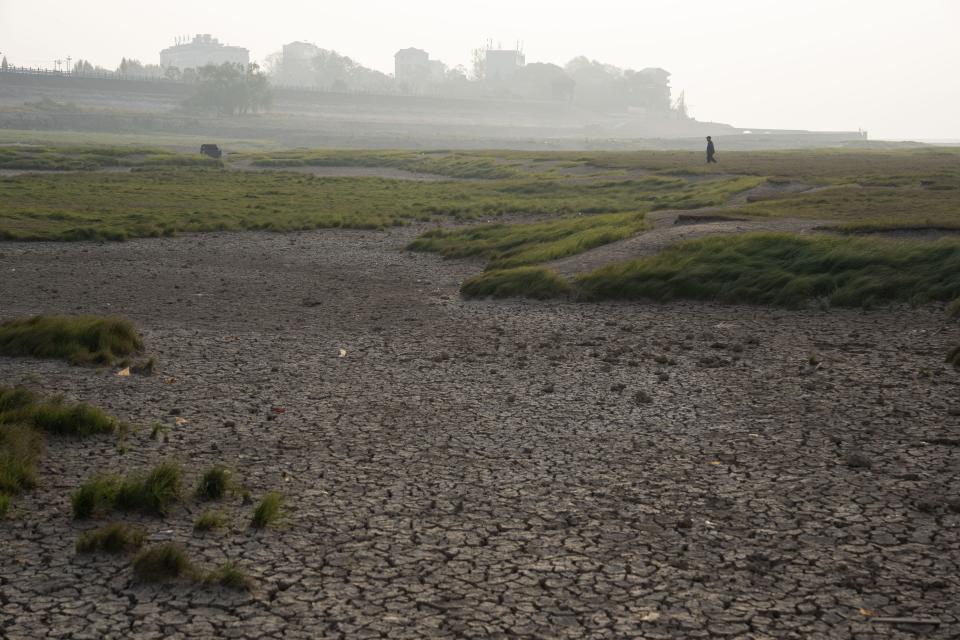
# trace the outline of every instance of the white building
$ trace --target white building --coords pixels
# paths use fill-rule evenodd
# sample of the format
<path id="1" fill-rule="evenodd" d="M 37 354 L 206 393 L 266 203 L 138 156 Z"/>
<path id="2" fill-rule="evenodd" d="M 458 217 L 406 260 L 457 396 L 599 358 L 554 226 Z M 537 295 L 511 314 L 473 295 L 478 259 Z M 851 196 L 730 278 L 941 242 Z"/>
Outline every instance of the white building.
<path id="1" fill-rule="evenodd" d="M 487 49 L 485 52 L 485 79 L 495 81 L 506 81 L 511 79 L 517 71 L 525 65 L 525 55 L 518 49 L 509 50 L 495 49 Z"/>
<path id="2" fill-rule="evenodd" d="M 395 78 L 398 83 L 412 87 L 416 87 L 426 82 L 431 74 L 431 66 L 428 52 L 413 47 L 400 50 L 395 54 Z"/>
<path id="3" fill-rule="evenodd" d="M 219 66 L 224 63 L 233 63 L 240 64 L 246 67 L 249 63 L 249 51 L 242 47 L 224 45 L 209 34 L 197 34 L 191 42 L 179 43 L 160 52 L 160 65 L 164 68 L 175 67 L 181 70 L 188 69 L 194 69 L 211 64 Z"/>

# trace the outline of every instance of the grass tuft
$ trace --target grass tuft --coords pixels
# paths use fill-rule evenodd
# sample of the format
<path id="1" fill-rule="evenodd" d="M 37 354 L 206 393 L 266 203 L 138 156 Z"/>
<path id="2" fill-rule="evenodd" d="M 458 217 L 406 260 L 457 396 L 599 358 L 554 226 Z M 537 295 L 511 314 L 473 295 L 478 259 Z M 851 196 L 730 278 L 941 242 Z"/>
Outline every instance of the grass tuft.
<path id="1" fill-rule="evenodd" d="M 554 271 L 543 267 L 528 266 L 508 269 L 487 271 L 464 282 L 461 288 L 462 295 L 469 298 L 492 297 L 496 298 L 519 297 L 542 299 L 561 297 L 569 294 L 571 290 L 569 283 Z"/>
<path id="2" fill-rule="evenodd" d="M 167 581 L 182 577 L 189 578 L 193 577 L 196 571 L 186 552 L 180 545 L 173 543 L 165 543 L 141 551 L 135 558 L 133 562 L 133 569 L 135 577 L 138 581 L 151 583 Z"/>
<path id="3" fill-rule="evenodd" d="M 0 354 L 19 357 L 31 357 L 47 359 L 63 359 L 75 364 L 92 364 L 111 365 L 116 360 L 142 350 L 142 339 L 130 321 L 114 317 L 39 315 L 28 319 L 18 319 L 0 323 Z"/>
<path id="4" fill-rule="evenodd" d="M 71 404 L 65 403 L 61 397 L 43 398 L 38 394 L 22 387 L 13 388 L 0 386 L 0 425 L 16 423 L 26 424 L 51 434 L 81 437 L 113 432 L 117 427 L 117 421 L 98 408 L 84 403 Z"/>
<path id="5" fill-rule="evenodd" d="M 276 492 L 268 492 L 262 499 L 255 509 L 251 523 L 254 528 L 264 528 L 276 522 L 282 516 L 282 509 L 283 499 L 280 493 Z"/>
<path id="6" fill-rule="evenodd" d="M 230 470 L 221 465 L 214 465 L 205 471 L 198 484 L 196 491 L 197 497 L 202 500 L 216 500 L 222 498 L 232 486 L 231 474 Z"/>
<path id="7" fill-rule="evenodd" d="M 204 532 L 224 527 L 226 519 L 222 512 L 213 510 L 208 510 L 198 516 L 194 523 L 194 530 L 200 532 Z"/>
<path id="8" fill-rule="evenodd" d="M 100 552 L 117 554 L 134 551 L 140 548 L 145 540 L 146 534 L 142 529 L 123 522 L 115 522 L 85 533 L 81 535 L 76 544 L 76 550 L 81 553 Z"/>
<path id="9" fill-rule="evenodd" d="M 9 496 L 18 493 L 22 490 L 34 487 L 37 481 L 36 468 L 44 449 L 43 435 L 28 425 L 18 424 L 0 424 L 0 494 Z"/>
<path id="10" fill-rule="evenodd" d="M 138 511 L 155 515 L 165 515 L 169 509 L 180 497 L 182 490 L 182 469 L 178 463 L 166 462 L 157 466 L 146 475 L 134 474 L 122 479 L 116 476 L 101 476 L 90 479 L 82 485 L 72 494 L 71 499 L 74 517 L 79 520 L 116 509 L 123 511 Z"/>
<path id="11" fill-rule="evenodd" d="M 5 518 L 9 512 L 11 501 L 12 500 L 10 495 L 5 493 L 0 492 L 0 519 Z"/>
<path id="12" fill-rule="evenodd" d="M 253 589 L 253 581 L 237 564 L 232 561 L 228 561 L 215 570 L 207 574 L 204 578 L 205 584 L 216 584 L 226 588 L 238 590 L 249 591 Z"/>

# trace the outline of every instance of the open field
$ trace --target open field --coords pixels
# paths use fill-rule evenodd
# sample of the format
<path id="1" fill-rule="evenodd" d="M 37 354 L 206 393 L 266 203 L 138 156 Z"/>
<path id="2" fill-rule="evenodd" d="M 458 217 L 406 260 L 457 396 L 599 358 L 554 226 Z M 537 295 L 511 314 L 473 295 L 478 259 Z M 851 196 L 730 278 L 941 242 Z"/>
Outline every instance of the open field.
<path id="1" fill-rule="evenodd" d="M 177 166 L 170 148 L 13 148 L 12 161 L 89 162 L 84 170 L 0 176 L 0 324 L 42 315 L 46 322 L 1 324 L 16 338 L 16 357 L 0 356 L 0 398 L 63 398 L 44 410 L 0 420 L 0 637 L 44 637 L 435 638 L 953 638 L 960 634 L 960 369 L 952 363 L 960 340 L 960 242 L 948 229 L 960 220 L 955 151 L 721 153 L 721 167 L 705 169 L 698 154 L 271 151 L 228 155 L 220 167 Z M 150 367 L 78 367 L 33 348 L 42 328 L 72 348 L 85 323 L 65 320 L 67 314 L 125 319 L 130 346 Z M 50 420 L 78 405 L 102 427 L 76 438 Z M 870 234 L 894 220 L 913 230 Z"/>

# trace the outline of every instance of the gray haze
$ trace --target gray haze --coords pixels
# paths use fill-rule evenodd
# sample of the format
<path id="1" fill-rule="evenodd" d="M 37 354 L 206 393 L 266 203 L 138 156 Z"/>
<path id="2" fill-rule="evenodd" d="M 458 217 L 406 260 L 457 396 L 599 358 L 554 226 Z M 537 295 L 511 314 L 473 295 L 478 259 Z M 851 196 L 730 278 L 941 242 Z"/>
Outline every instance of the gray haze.
<path id="1" fill-rule="evenodd" d="M 190 1 L 174 0 L 153 5 L 115 0 L 68 3 L 54 0 L 0 1 L 0 51 L 12 64 L 51 67 L 54 59 L 81 58 L 114 69 L 122 56 L 153 64 L 178 34 L 211 33 L 226 43 L 248 47 L 254 60 L 262 61 L 288 41 L 305 40 L 349 56 L 369 67 L 391 73 L 396 50 L 416 46 L 448 64 L 470 66 L 471 51 L 489 39 L 506 47 L 522 41 L 528 62 L 552 62 L 562 65 L 579 54 L 625 68 L 661 67 L 671 72 L 674 97 L 684 90 L 693 117 L 746 127 L 869 130 L 872 138 L 960 139 L 960 120 L 955 116 L 960 97 L 956 68 L 960 55 L 960 4 L 954 0 L 846 0 L 808 0 L 788 3 L 765 0 L 597 1 L 589 3 L 491 0 L 450 3 L 437 0 L 413 0 L 403 3 L 381 0 L 335 4 L 275 0 L 269 3 L 243 3 L 225 0 Z"/>

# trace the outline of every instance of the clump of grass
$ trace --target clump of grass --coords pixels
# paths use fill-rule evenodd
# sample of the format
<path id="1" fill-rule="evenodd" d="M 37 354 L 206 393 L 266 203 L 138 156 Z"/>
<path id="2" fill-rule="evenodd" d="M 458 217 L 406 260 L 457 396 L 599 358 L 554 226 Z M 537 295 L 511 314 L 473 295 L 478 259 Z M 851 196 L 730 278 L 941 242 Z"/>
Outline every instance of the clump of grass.
<path id="1" fill-rule="evenodd" d="M 196 570 L 185 550 L 180 545 L 173 543 L 165 543 L 141 551 L 135 558 L 133 562 L 133 569 L 135 577 L 138 581 L 151 583 L 168 581 L 178 578 L 193 578 L 196 574 Z"/>
<path id="2" fill-rule="evenodd" d="M 44 440 L 42 434 L 27 425 L 19 424 L 0 424 L 0 494 L 9 495 L 17 494 L 22 490 L 34 487 L 37 481 L 36 472 L 37 463 L 44 450 Z"/>
<path id="3" fill-rule="evenodd" d="M 536 299 L 545 299 L 566 296 L 572 291 L 568 282 L 554 271 L 543 267 L 528 266 L 508 269 L 487 271 L 464 282 L 461 288 L 461 294 L 467 298 L 490 297 L 500 298 L 513 297 L 524 297 Z"/>
<path id="4" fill-rule="evenodd" d="M 221 465 L 214 465 L 205 471 L 198 484 L 196 491 L 197 497 L 202 500 L 216 500 L 222 498 L 231 487 L 232 485 L 231 473 L 229 469 Z"/>
<path id="5" fill-rule="evenodd" d="M 252 518 L 251 525 L 255 528 L 264 528 L 274 523 L 281 517 L 283 500 L 281 494 L 277 492 L 269 492 L 264 496 L 256 507 Z"/>
<path id="6" fill-rule="evenodd" d="M 83 519 L 91 517 L 95 514 L 111 510 L 114 506 L 117 494 L 122 481 L 115 476 L 99 476 L 85 482 L 71 494 L 71 503 L 74 519 Z"/>
<path id="7" fill-rule="evenodd" d="M 234 561 L 228 561 L 215 570 L 207 574 L 204 578 L 204 583 L 209 584 L 214 584 L 231 589 L 248 591 L 253 589 L 253 580 Z"/>
<path id="8" fill-rule="evenodd" d="M 178 500 L 182 491 L 182 469 L 178 463 L 166 462 L 157 466 L 145 475 L 134 474 L 122 479 L 116 476 L 101 476 L 90 479 L 82 485 L 72 494 L 71 499 L 74 517 L 78 519 L 88 518 L 96 514 L 118 509 L 124 511 L 138 511 L 155 515 L 165 515 L 170 506 Z"/>
<path id="9" fill-rule="evenodd" d="M 97 529 L 82 534 L 76 543 L 76 550 L 82 553 L 99 552 L 118 554 L 137 550 L 141 547 L 147 534 L 140 528 L 123 522 L 115 522 L 103 526 Z"/>
<path id="10" fill-rule="evenodd" d="M 63 359 L 75 364 L 94 364 L 111 365 L 115 360 L 142 350 L 142 339 L 131 322 L 121 318 L 97 316 L 77 316 L 39 315 L 28 319 L 19 319 L 0 323 L 0 354 L 11 356 L 53 359 Z"/>
<path id="11" fill-rule="evenodd" d="M 8 494 L 0 492 L 0 519 L 5 518 L 9 512 L 10 507 L 11 503 L 11 496 Z"/>
<path id="12" fill-rule="evenodd" d="M 43 431 L 57 435 L 67 435 L 81 437 L 113 432 L 117 425 L 117 421 L 95 406 L 83 403 L 69 404 L 60 397 L 43 398 L 39 395 L 23 387 L 0 387 L 0 424 L 20 423 L 29 425 Z"/>
<path id="13" fill-rule="evenodd" d="M 199 515 L 194 523 L 194 530 L 200 532 L 204 532 L 223 527 L 225 525 L 226 519 L 223 513 L 215 510 L 208 510 Z"/>
<path id="14" fill-rule="evenodd" d="M 960 242 L 945 240 L 929 243 L 823 236 L 808 237 L 791 234 L 752 233 L 733 236 L 716 236 L 675 244 L 659 254 L 631 262 L 609 265 L 578 278 L 576 285 L 587 299 L 650 299 L 664 301 L 676 298 L 715 300 L 732 303 L 766 304 L 796 308 L 816 299 L 823 299 L 835 306 L 864 306 L 893 302 L 923 303 L 936 300 L 950 300 L 960 295 Z"/>
<path id="15" fill-rule="evenodd" d="M 179 464 L 172 462 L 164 462 L 157 466 L 144 476 L 135 475 L 127 478 L 121 485 L 116 498 L 116 505 L 119 509 L 127 511 L 136 510 L 157 515 L 164 515 L 172 504 L 178 500 L 182 492 L 182 468 Z"/>

